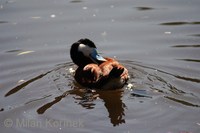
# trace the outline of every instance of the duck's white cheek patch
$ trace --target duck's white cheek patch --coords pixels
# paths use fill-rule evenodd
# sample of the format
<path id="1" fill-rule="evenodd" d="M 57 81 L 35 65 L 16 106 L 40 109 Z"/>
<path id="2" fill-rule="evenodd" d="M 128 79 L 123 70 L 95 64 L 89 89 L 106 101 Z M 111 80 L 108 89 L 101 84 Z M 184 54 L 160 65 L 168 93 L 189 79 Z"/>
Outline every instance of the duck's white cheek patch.
<path id="1" fill-rule="evenodd" d="M 91 48 L 88 46 L 84 44 L 80 44 L 78 47 L 78 51 L 82 52 L 84 55 L 85 56 L 89 57 L 89 56 L 91 53 L 93 49 L 94 48 Z"/>

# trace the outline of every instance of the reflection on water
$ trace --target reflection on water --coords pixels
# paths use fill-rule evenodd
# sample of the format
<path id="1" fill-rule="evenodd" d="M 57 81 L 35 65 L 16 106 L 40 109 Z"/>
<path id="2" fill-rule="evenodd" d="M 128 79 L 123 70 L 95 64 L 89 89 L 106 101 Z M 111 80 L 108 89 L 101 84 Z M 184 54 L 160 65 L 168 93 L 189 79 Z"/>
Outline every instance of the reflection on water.
<path id="1" fill-rule="evenodd" d="M 125 123 L 125 117 L 124 119 L 125 113 L 124 109 L 125 110 L 127 108 L 125 104 L 122 100 L 121 98 L 122 98 L 123 91 L 119 90 L 120 91 L 113 91 L 103 92 L 103 91 L 99 93 L 97 94 L 99 94 L 99 98 L 101 98 L 102 99 L 107 110 L 109 114 L 110 121 L 113 125 L 114 126 L 124 123 Z"/>
<path id="2" fill-rule="evenodd" d="M 54 105 L 59 102 L 68 95 L 73 95 L 76 102 L 74 102 L 86 109 L 93 109 L 95 105 L 93 102 L 96 98 L 99 98 L 103 100 L 105 107 L 107 110 L 109 114 L 110 121 L 113 125 L 114 126 L 124 123 L 125 123 L 125 119 L 123 118 L 125 115 L 124 110 L 126 107 L 127 106 L 123 103 L 121 98 L 123 93 L 123 90 L 122 90 L 102 91 L 98 90 L 94 92 L 90 91 L 92 90 L 79 89 L 75 88 L 77 89 L 67 91 L 62 94 L 62 95 L 55 97 L 56 98 L 52 101 L 44 105 L 37 109 L 38 114 L 42 114 Z"/>

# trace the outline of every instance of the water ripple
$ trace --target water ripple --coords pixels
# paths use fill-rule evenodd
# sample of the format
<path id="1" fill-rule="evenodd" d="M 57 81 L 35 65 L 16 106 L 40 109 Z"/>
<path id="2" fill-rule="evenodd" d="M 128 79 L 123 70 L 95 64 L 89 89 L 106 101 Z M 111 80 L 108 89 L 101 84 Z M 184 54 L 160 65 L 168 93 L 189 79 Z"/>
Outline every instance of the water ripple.
<path id="1" fill-rule="evenodd" d="M 0 24 L 4 24 L 9 22 L 8 21 L 0 21 Z"/>
<path id="2" fill-rule="evenodd" d="M 200 37 L 200 34 L 192 34 L 188 36 Z"/>
<path id="3" fill-rule="evenodd" d="M 199 25 L 200 23 L 200 21 L 186 22 L 182 21 L 179 21 L 175 22 L 168 22 L 160 23 L 160 25 L 170 26 L 174 26 L 185 25 Z"/>
<path id="4" fill-rule="evenodd" d="M 164 97 L 175 102 L 177 102 L 187 106 L 196 107 L 200 107 L 200 105 L 195 104 L 188 102 L 187 101 L 178 99 L 173 97 L 167 96 Z"/>
<path id="5" fill-rule="evenodd" d="M 150 7 L 142 6 L 140 7 L 136 7 L 137 10 L 142 11 L 153 10 L 155 8 Z"/>
<path id="6" fill-rule="evenodd" d="M 196 48 L 200 47 L 200 44 L 196 44 L 192 45 L 175 45 L 171 47 L 180 48 Z"/>
<path id="7" fill-rule="evenodd" d="M 48 110 L 56 109 L 56 114 L 64 107 L 60 105 L 61 101 L 64 101 L 66 107 L 67 106 L 66 102 L 70 100 L 75 101 L 68 103 L 70 107 L 73 104 L 80 106 L 84 109 L 88 110 L 92 110 L 99 106 L 96 102 L 100 100 L 104 103 L 104 107 L 107 111 L 109 115 L 110 123 L 114 126 L 125 123 L 126 121 L 126 115 L 127 105 L 127 100 L 135 99 L 131 101 L 134 105 L 139 100 L 139 104 L 150 101 L 156 100 L 158 97 L 164 99 L 168 99 L 174 102 L 179 103 L 185 106 L 194 107 L 200 107 L 200 105 L 193 103 L 194 99 L 199 98 L 188 90 L 184 90 L 175 84 L 169 79 L 174 78 L 185 80 L 193 82 L 200 82 L 200 80 L 187 77 L 180 76 L 163 71 L 155 68 L 148 65 L 145 65 L 139 62 L 129 61 L 120 61 L 126 66 L 129 71 L 130 77 L 128 84 L 133 84 L 130 87 L 126 86 L 122 89 L 116 90 L 91 90 L 83 87 L 78 84 L 74 81 L 73 74 L 69 70 L 77 68 L 71 63 L 62 63 L 57 65 L 52 69 L 44 73 L 42 73 L 37 76 L 32 78 L 27 81 L 20 84 L 15 87 L 11 88 L 5 95 L 6 99 L 7 98 L 14 94 L 21 94 L 32 89 L 27 89 L 37 84 L 46 84 L 48 82 L 50 86 L 39 92 L 43 96 L 37 96 L 37 89 L 35 94 L 32 94 L 30 98 L 23 103 L 13 106 L 8 110 L 12 110 L 17 107 L 21 107 L 31 105 L 37 103 L 38 105 L 35 110 L 39 114 L 41 115 L 48 112 Z M 8 107 L 3 107 L 1 113 L 6 109 L 6 111 Z M 189 100 L 185 97 L 190 97 L 191 99 Z M 38 89 L 40 90 L 41 85 Z M 179 98 L 174 98 L 174 96 L 177 97 Z"/>
<path id="8" fill-rule="evenodd" d="M 17 86 L 13 88 L 5 94 L 5 97 L 9 96 L 19 91 L 24 88 L 31 83 L 32 83 L 42 78 L 47 75 L 47 74 L 51 72 L 52 71 L 48 71 L 48 72 L 35 77 Z"/>
<path id="9" fill-rule="evenodd" d="M 190 62 L 195 62 L 199 63 L 200 61 L 199 59 L 176 59 L 179 60 Z"/>
<path id="10" fill-rule="evenodd" d="M 81 0 L 72 0 L 69 2 L 74 3 L 79 3 L 83 1 Z"/>

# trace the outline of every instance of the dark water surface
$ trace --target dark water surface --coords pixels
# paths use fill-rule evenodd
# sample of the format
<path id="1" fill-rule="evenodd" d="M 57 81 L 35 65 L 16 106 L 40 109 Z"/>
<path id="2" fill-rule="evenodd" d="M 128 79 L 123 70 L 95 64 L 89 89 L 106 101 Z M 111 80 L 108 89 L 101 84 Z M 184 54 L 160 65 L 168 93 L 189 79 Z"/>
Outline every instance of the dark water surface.
<path id="1" fill-rule="evenodd" d="M 23 133 L 42 133 L 47 132 L 51 133 L 60 132 L 82 132 L 89 133 L 104 132 L 109 133 L 113 132 L 126 133 L 200 133 L 200 14 L 200 0 L 108 0 L 106 1 L 94 0 L 2 0 L 0 2 L 0 122 L 1 133 L 10 132 Z M 130 73 L 130 79 L 127 85 L 121 90 L 109 91 L 88 91 L 74 82 L 73 76 L 73 70 L 77 67 L 71 62 L 69 51 L 71 44 L 80 39 L 87 37 L 94 41 L 102 55 L 116 58 L 127 67 Z"/>

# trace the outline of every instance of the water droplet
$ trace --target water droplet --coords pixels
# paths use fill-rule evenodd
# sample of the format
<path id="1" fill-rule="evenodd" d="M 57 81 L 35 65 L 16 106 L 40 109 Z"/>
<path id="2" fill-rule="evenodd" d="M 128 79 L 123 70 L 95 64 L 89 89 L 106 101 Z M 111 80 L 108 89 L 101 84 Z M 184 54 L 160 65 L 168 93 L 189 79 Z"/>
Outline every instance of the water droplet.
<path id="1" fill-rule="evenodd" d="M 33 16 L 29 18 L 33 19 L 40 19 L 42 17 L 38 16 Z"/>
<path id="2" fill-rule="evenodd" d="M 52 13 L 51 18 L 55 18 L 56 16 L 57 15 L 53 14 Z"/>
<path id="3" fill-rule="evenodd" d="M 75 71 L 73 68 L 69 68 L 69 72 L 72 73 L 76 72 Z"/>
<path id="4" fill-rule="evenodd" d="M 130 83 L 127 85 L 127 89 L 131 90 L 132 91 L 133 84 Z"/>
<path id="5" fill-rule="evenodd" d="M 105 30 L 104 32 L 100 34 L 103 36 L 106 36 L 107 34 L 107 32 Z"/>
<path id="6" fill-rule="evenodd" d="M 21 55 L 28 54 L 36 51 L 24 51 L 19 53 L 16 55 Z"/>
<path id="7" fill-rule="evenodd" d="M 25 82 L 26 81 L 22 79 L 17 82 L 20 83 Z"/>
<path id="8" fill-rule="evenodd" d="M 110 5 L 110 8 L 114 8 L 114 5 Z"/>
<path id="9" fill-rule="evenodd" d="M 170 35 L 168 34 L 171 34 L 171 32 L 169 31 L 167 31 L 163 33 Z"/>
<path id="10" fill-rule="evenodd" d="M 82 9 L 87 10 L 89 8 L 87 7 L 82 7 Z"/>

